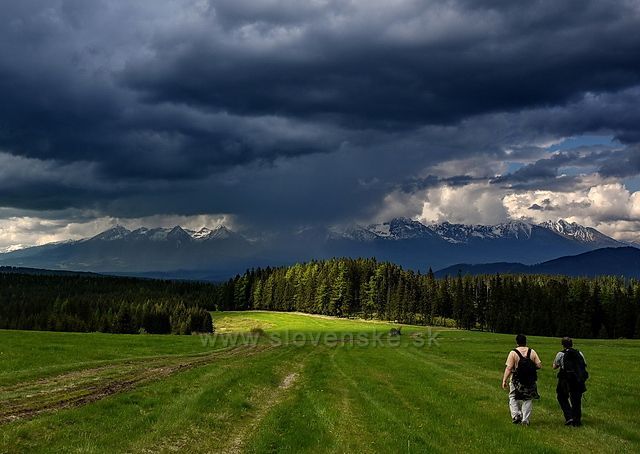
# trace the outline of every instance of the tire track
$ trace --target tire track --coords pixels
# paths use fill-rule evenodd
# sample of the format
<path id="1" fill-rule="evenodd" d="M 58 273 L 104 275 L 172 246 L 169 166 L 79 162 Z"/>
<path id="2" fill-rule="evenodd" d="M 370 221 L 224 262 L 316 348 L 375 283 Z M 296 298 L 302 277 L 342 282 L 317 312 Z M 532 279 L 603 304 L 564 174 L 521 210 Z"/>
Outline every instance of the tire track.
<path id="1" fill-rule="evenodd" d="M 242 426 L 229 443 L 221 452 L 235 454 L 244 452 L 247 443 L 250 437 L 255 431 L 266 416 L 277 406 L 284 401 L 291 391 L 299 383 L 302 372 L 309 357 L 315 353 L 313 349 L 303 357 L 293 368 L 288 370 L 286 375 L 282 378 L 278 386 L 266 392 L 260 393 L 252 397 L 260 402 L 264 402 L 250 418 L 248 424 Z"/>
<path id="2" fill-rule="evenodd" d="M 81 370 L 11 386 L 0 389 L 0 425 L 23 419 L 32 418 L 41 414 L 85 405 L 103 399 L 112 395 L 128 391 L 142 384 L 168 377 L 173 374 L 208 364 L 216 360 L 238 356 L 247 357 L 265 350 L 268 346 L 241 346 L 203 355 L 178 357 L 155 357 L 149 360 L 120 362 L 116 364 Z"/>

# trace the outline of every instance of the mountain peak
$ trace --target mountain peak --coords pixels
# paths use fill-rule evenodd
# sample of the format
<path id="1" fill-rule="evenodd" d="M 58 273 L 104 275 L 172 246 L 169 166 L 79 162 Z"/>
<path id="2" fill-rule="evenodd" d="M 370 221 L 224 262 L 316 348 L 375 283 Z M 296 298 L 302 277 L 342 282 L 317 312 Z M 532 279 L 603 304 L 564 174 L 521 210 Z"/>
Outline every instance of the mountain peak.
<path id="1" fill-rule="evenodd" d="M 605 235 L 593 228 L 583 226 L 575 222 L 569 222 L 563 219 L 559 219 L 555 221 L 550 220 L 541 223 L 540 226 L 548 229 L 559 235 L 573 239 L 577 241 L 588 243 L 600 243 L 604 246 L 618 246 L 621 244 L 613 239 Z"/>
<path id="2" fill-rule="evenodd" d="M 392 224 L 408 224 L 419 223 L 419 222 L 407 217 L 394 217 L 396 218 L 392 218 L 389 222 Z"/>
<path id="3" fill-rule="evenodd" d="M 344 239 L 367 242 L 368 241 L 372 241 L 386 234 L 382 231 L 374 231 L 371 227 L 367 228 L 357 225 L 351 225 L 344 228 L 335 227 L 329 228 L 328 238 L 337 240 Z"/>
<path id="4" fill-rule="evenodd" d="M 532 230 L 532 225 L 526 222 L 519 220 L 509 220 L 509 221 L 493 226 L 494 231 L 503 236 L 511 236 L 519 239 L 522 238 L 530 238 Z"/>
<path id="5" fill-rule="evenodd" d="M 430 228 L 418 221 L 404 217 L 393 219 L 390 223 L 390 232 L 396 239 L 407 239 L 433 236 L 433 232 Z"/>
<path id="6" fill-rule="evenodd" d="M 467 243 L 472 240 L 492 240 L 504 238 L 526 239 L 531 237 L 532 230 L 532 226 L 525 222 L 517 220 L 511 220 L 499 224 L 491 225 L 479 225 L 453 224 L 447 221 L 440 223 L 433 224 L 431 228 L 435 233 L 443 239 L 451 243 Z"/>
<path id="7" fill-rule="evenodd" d="M 201 229 L 196 232 L 192 234 L 192 238 L 198 240 L 204 241 L 205 240 L 219 240 L 233 238 L 239 235 L 223 225 L 219 225 L 212 230 L 206 227 L 202 227 Z"/>
<path id="8" fill-rule="evenodd" d="M 420 222 L 406 217 L 397 217 L 381 224 L 373 224 L 363 229 L 375 234 L 378 237 L 396 240 L 409 239 L 424 237 L 429 237 L 433 235 L 431 229 Z"/>
<path id="9" fill-rule="evenodd" d="M 108 241 L 110 241 L 122 239 L 132 232 L 120 224 L 118 224 L 113 227 L 93 237 L 94 239 L 98 239 Z"/>
<path id="10" fill-rule="evenodd" d="M 213 230 L 211 234 L 211 238 L 220 239 L 225 239 L 230 238 L 236 234 L 233 232 L 225 226 L 224 225 L 220 225 Z"/>
<path id="11" fill-rule="evenodd" d="M 212 230 L 206 227 L 202 227 L 201 229 L 193 233 L 192 236 L 195 239 L 205 239 L 209 237 L 213 232 Z"/>
<path id="12" fill-rule="evenodd" d="M 563 219 L 558 219 L 555 221 L 550 220 L 540 223 L 540 225 L 545 227 L 559 232 L 568 231 L 573 231 L 581 229 L 588 229 L 585 227 L 580 225 L 575 222 L 569 222 Z"/>
<path id="13" fill-rule="evenodd" d="M 167 233 L 166 238 L 169 240 L 174 240 L 179 243 L 191 241 L 192 239 L 191 235 L 184 230 L 181 226 L 175 226 Z"/>
<path id="14" fill-rule="evenodd" d="M 221 225 L 212 230 L 206 227 L 202 227 L 199 231 L 186 230 L 182 227 L 178 225 L 170 228 L 159 227 L 155 228 L 140 227 L 132 231 L 118 225 L 90 238 L 92 239 L 106 241 L 129 239 L 139 241 L 158 241 L 177 240 L 181 242 L 185 242 L 193 240 L 227 239 L 239 236 L 238 234 L 232 231 L 225 226 Z"/>

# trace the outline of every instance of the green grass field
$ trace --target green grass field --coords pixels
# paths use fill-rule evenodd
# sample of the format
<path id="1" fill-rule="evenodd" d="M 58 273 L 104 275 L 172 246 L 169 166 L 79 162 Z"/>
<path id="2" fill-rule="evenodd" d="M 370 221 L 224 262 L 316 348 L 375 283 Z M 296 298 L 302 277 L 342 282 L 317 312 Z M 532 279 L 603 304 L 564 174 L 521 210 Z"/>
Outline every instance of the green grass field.
<path id="1" fill-rule="evenodd" d="M 0 331 L 0 452 L 407 452 L 640 452 L 640 422 L 635 412 L 640 400 L 640 341 L 577 340 L 576 346 L 585 352 L 591 376 L 585 400 L 583 428 L 566 428 L 555 398 L 555 375 L 550 366 L 559 343 L 557 339 L 530 337 L 530 345 L 538 351 L 544 364 L 539 376 L 540 401 L 535 403 L 531 427 L 511 425 L 505 392 L 500 386 L 504 361 L 513 344 L 513 336 L 453 330 L 442 330 L 403 326 L 401 338 L 388 338 L 390 324 L 267 312 L 214 313 L 218 334 L 212 337 L 57 333 Z"/>

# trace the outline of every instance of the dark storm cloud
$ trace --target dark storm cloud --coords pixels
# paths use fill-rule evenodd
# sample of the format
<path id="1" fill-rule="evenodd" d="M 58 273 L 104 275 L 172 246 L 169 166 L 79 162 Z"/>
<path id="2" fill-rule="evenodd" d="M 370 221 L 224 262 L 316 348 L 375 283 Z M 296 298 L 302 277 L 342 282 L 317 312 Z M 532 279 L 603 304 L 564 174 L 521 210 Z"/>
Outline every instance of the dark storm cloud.
<path id="1" fill-rule="evenodd" d="M 467 185 L 475 181 L 484 180 L 487 178 L 478 178 L 467 175 L 459 175 L 451 177 L 442 178 L 435 175 L 428 175 L 427 177 L 417 178 L 410 178 L 400 184 L 399 189 L 406 193 L 413 193 L 438 186 L 445 185 L 454 187 Z"/>
<path id="2" fill-rule="evenodd" d="M 558 209 L 558 207 L 554 206 L 549 198 L 543 200 L 539 203 L 535 203 L 531 205 L 528 209 L 534 211 L 554 211 Z"/>
<path id="3" fill-rule="evenodd" d="M 518 183 L 543 180 L 552 180 L 557 178 L 559 169 L 564 166 L 574 163 L 579 160 L 579 156 L 575 153 L 561 153 L 547 159 L 542 159 L 521 168 L 512 173 L 502 176 L 497 177 L 491 180 L 492 183 Z"/>
<path id="4" fill-rule="evenodd" d="M 7 184 L 0 184 L 0 206 L 41 209 L 90 208 L 104 214 L 134 217 L 162 213 L 234 213 L 256 223 L 323 222 L 375 213 L 388 191 L 417 192 L 435 185 L 461 186 L 484 178 L 485 169 L 473 175 L 466 167 L 440 176 L 434 169 L 443 162 L 483 160 L 488 168 L 505 160 L 530 162 L 517 172 L 494 179 L 494 183 L 514 188 L 576 184 L 576 177 L 557 178 L 563 166 L 594 167 L 606 178 L 640 174 L 635 143 L 640 142 L 640 26 L 638 2 L 558 1 L 408 1 L 302 2 L 293 0 L 141 1 L 25 0 L 0 4 L 0 153 L 29 161 L 11 161 L 16 170 L 45 164 L 42 174 L 0 174 Z M 618 149 L 548 157 L 542 141 L 586 133 L 610 134 L 618 140 Z"/>
<path id="5" fill-rule="evenodd" d="M 528 209 L 534 211 L 560 211 L 561 207 L 553 204 L 550 199 L 544 199 L 541 204 L 535 203 L 531 205 Z M 567 209 L 587 209 L 592 205 L 588 202 L 584 201 L 582 202 L 571 202 L 567 204 L 562 208 Z"/>
<path id="6" fill-rule="evenodd" d="M 640 145 L 636 145 L 624 150 L 624 152 L 613 155 L 602 164 L 599 170 L 600 174 L 607 177 L 625 177 L 634 176 L 640 174 Z"/>
<path id="7" fill-rule="evenodd" d="M 241 1 L 242 14 L 227 14 L 228 2 L 211 2 L 206 29 L 191 33 L 188 42 L 160 39 L 152 44 L 154 57 L 130 64 L 123 73 L 123 82 L 144 93 L 148 102 L 182 102 L 208 109 L 222 109 L 241 114 L 278 114 L 298 116 L 331 116 L 352 124 L 398 127 L 428 123 L 448 123 L 475 114 L 566 102 L 587 91 L 611 91 L 637 84 L 640 71 L 640 37 L 637 33 L 637 12 L 632 2 L 613 9 L 603 2 L 532 2 L 516 6 L 511 2 L 406 2 L 387 7 L 383 2 L 363 3 L 343 11 L 330 2 L 325 8 L 300 12 L 292 24 L 290 17 L 275 18 L 270 8 L 252 7 L 253 2 Z"/>
<path id="8" fill-rule="evenodd" d="M 580 148 L 567 152 L 560 152 L 548 158 L 541 159 L 522 167 L 511 173 L 490 179 L 491 183 L 517 189 L 536 189 L 569 190 L 579 185 L 582 178 L 578 175 L 568 175 L 562 174 L 563 170 L 569 168 L 579 169 L 586 173 L 596 172 L 604 178 L 621 178 L 633 176 L 640 174 L 640 147 L 635 144 L 624 148 L 616 147 L 611 148 L 593 147 Z"/>

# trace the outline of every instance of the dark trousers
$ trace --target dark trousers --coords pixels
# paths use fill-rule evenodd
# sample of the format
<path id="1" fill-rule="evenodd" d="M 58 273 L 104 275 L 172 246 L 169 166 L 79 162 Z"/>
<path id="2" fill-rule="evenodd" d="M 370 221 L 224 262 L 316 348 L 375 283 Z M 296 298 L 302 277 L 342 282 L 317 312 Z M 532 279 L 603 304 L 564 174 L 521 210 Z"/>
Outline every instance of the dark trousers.
<path id="1" fill-rule="evenodd" d="M 572 420 L 576 423 L 580 423 L 582 414 L 581 407 L 581 403 L 582 395 L 584 391 L 582 386 L 576 385 L 573 386 L 568 380 L 560 379 L 557 388 L 557 399 L 562 410 L 566 421 Z"/>

